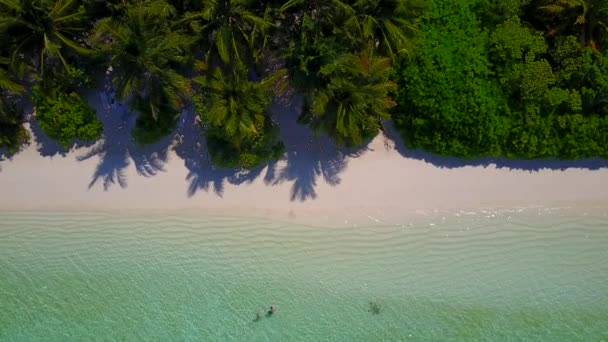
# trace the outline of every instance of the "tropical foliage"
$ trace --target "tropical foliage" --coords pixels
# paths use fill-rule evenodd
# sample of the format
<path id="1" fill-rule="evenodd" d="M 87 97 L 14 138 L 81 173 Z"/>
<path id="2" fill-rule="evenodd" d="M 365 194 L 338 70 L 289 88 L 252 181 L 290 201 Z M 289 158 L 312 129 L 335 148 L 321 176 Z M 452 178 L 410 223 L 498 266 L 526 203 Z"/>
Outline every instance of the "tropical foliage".
<path id="1" fill-rule="evenodd" d="M 319 75 L 323 78 L 323 84 L 311 92 L 309 102 L 312 108 L 304 112 L 300 122 L 308 123 L 315 129 L 329 133 L 338 143 L 345 143 L 350 146 L 359 145 L 366 140 L 375 136 L 380 129 L 382 120 L 390 119 L 390 109 L 397 104 L 389 97 L 388 93 L 396 89 L 396 84 L 389 80 L 391 66 L 389 58 L 375 56 L 369 51 L 364 51 L 360 55 L 344 54 L 331 63 L 322 66 L 319 71 Z"/>
<path id="2" fill-rule="evenodd" d="M 224 63 L 236 63 L 252 57 L 257 59 L 263 46 L 262 42 L 268 29 L 274 25 L 270 22 L 269 7 L 265 11 L 262 18 L 252 11 L 258 6 L 254 6 L 256 0 L 203 0 L 201 4 L 201 10 L 187 13 L 183 20 L 188 24 L 190 29 L 197 37 L 199 42 L 203 48 L 206 62 L 220 61 Z"/>
<path id="3" fill-rule="evenodd" d="M 151 1 L 138 1 L 122 7 L 116 16 L 102 19 L 97 25 L 93 40 L 101 49 L 101 53 L 107 56 L 109 64 L 115 71 L 113 81 L 118 99 L 123 101 L 130 100 L 132 107 L 140 112 L 135 138 L 145 136 L 141 142 L 146 143 L 152 142 L 170 131 L 176 120 L 185 98 L 190 92 L 190 84 L 188 79 L 176 70 L 188 57 L 188 50 L 191 39 L 181 32 L 170 27 L 171 20 L 175 15 L 175 9 L 163 0 L 153 0 Z M 151 135 L 143 133 L 141 129 L 153 129 L 161 134 Z"/>
<path id="4" fill-rule="evenodd" d="M 394 60 L 407 52 L 411 39 L 417 31 L 416 24 L 416 18 L 421 14 L 423 7 L 423 2 L 415 0 L 357 0 L 351 5 L 354 11 L 354 15 L 349 16 L 345 23 L 343 33 L 356 46 L 366 47 L 370 44 L 377 44 L 379 51 Z"/>
<path id="5" fill-rule="evenodd" d="M 566 28 L 570 28 L 577 32 L 577 35 L 584 46 L 588 45 L 597 50 L 597 44 L 607 37 L 608 33 L 608 0 L 550 0 L 538 8 L 547 16 L 546 20 L 550 22 L 553 29 L 549 32 L 553 35 Z"/>
<path id="6" fill-rule="evenodd" d="M 73 92 L 66 92 L 62 90 L 51 92 L 37 84 L 32 91 L 32 101 L 36 109 L 36 117 L 41 129 L 46 135 L 60 143 L 64 149 L 68 149 L 75 139 L 86 141 L 94 141 L 101 136 L 102 128 L 101 123 L 97 120 L 96 113 L 81 96 Z"/>
<path id="7" fill-rule="evenodd" d="M 0 40 L 7 46 L 11 46 L 11 60 L 13 64 L 21 61 L 32 64 L 39 72 L 43 73 L 46 65 L 52 64 L 58 60 L 67 71 L 70 67 L 65 54 L 68 49 L 81 54 L 90 54 L 92 51 L 84 46 L 82 42 L 83 35 L 86 30 L 86 13 L 83 6 L 74 0 L 1 0 L 0 5 Z"/>
<path id="8" fill-rule="evenodd" d="M 23 87 L 11 79 L 11 77 L 5 69 L 0 68 L 0 148 L 7 148 L 9 155 L 17 152 L 21 145 L 27 142 L 29 138 L 28 134 L 21 123 L 21 115 L 18 111 L 14 101 L 14 95 L 24 92 Z"/>
<path id="9" fill-rule="evenodd" d="M 606 37 L 595 23 L 604 19 L 601 1 L 544 1 L 514 0 L 498 4 L 489 1 L 473 0 L 452 3 L 436 0 L 427 0 L 427 9 L 423 17 L 420 40 L 413 61 L 404 61 L 398 71 L 398 111 L 393 116 L 409 147 L 426 149 L 441 154 L 465 157 L 500 156 L 527 158 L 542 158 L 547 157 L 576 158 L 596 156 L 608 157 L 608 58 L 601 47 L 606 45 Z M 592 21 L 597 29 L 583 28 Z M 579 19 L 568 21 L 573 12 Z"/>
<path id="10" fill-rule="evenodd" d="M 174 130 L 178 119 L 187 108 L 194 106 L 213 161 L 217 166 L 250 168 L 282 154 L 279 130 L 268 109 L 273 100 L 287 85 L 306 100 L 298 121 L 342 145 L 361 146 L 378 134 L 384 121 L 393 119 L 409 147 L 460 157 L 501 156 L 523 158 L 608 156 L 608 0 L 262 0 L 0 0 L 0 143 L 14 151 L 26 140 L 18 105 L 25 94 L 30 94 L 36 108 L 36 118 L 44 132 L 67 147 L 75 139 L 97 139 L 102 128 L 81 95 L 82 89 L 108 70 L 115 96 L 139 115 L 131 135 L 142 144 L 154 143 Z"/>
<path id="11" fill-rule="evenodd" d="M 258 81 L 252 81 L 247 79 L 247 68 L 241 63 L 236 63 L 235 67 L 226 69 L 214 68 L 208 77 L 200 76 L 195 79 L 203 94 L 195 98 L 195 107 L 203 125 L 207 129 L 209 146 L 212 157 L 220 166 L 233 166 L 252 167 L 281 152 L 281 143 L 268 138 L 270 132 L 275 128 L 268 116 L 267 109 L 271 101 L 271 88 L 285 73 L 283 69 L 265 77 Z"/>

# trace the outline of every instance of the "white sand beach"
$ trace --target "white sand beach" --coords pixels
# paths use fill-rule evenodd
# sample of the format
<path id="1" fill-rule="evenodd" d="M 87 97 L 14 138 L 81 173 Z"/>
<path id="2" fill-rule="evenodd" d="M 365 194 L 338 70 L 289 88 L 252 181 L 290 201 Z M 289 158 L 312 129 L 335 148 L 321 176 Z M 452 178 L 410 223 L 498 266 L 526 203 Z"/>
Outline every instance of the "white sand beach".
<path id="1" fill-rule="evenodd" d="M 186 115 L 179 121 L 177 133 L 159 144 L 141 149 L 134 146 L 128 133 L 134 118 L 117 105 L 106 110 L 97 95 L 93 94 L 88 97 L 100 111 L 104 126 L 104 139 L 93 146 L 76 148 L 64 155 L 58 152 L 58 146 L 44 137 L 34 127 L 33 144 L 11 159 L 0 161 L 0 210 L 84 210 L 88 211 L 193 210 L 208 213 L 266 216 L 288 219 L 304 217 L 328 220 L 345 221 L 351 217 L 380 222 L 412 213 L 427 213 L 436 210 L 465 210 L 473 208 L 506 208 L 536 206 L 593 206 L 606 208 L 608 201 L 608 161 L 590 160 L 573 162 L 555 161 L 518 161 L 494 160 L 465 161 L 406 150 L 394 133 L 380 135 L 365 148 L 353 153 L 340 152 L 324 139 L 314 140 L 307 128 L 295 124 L 297 104 L 288 109 L 277 105 L 272 109 L 281 124 L 281 132 L 286 145 L 286 155 L 283 160 L 250 172 L 215 170 L 210 167 L 205 152 L 204 139 L 193 125 L 193 115 Z"/>

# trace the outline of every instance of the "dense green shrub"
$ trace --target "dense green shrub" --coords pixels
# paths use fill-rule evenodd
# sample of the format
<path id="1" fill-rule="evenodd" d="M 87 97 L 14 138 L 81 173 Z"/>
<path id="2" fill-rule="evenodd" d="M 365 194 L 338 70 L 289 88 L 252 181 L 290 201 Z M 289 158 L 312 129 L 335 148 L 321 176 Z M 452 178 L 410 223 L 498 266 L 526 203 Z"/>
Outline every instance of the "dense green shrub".
<path id="1" fill-rule="evenodd" d="M 498 155 L 502 152 L 502 140 L 509 127 L 501 115 L 506 109 L 505 102 L 498 84 L 491 77 L 491 67 L 488 57 L 487 45 L 488 35 L 482 28 L 473 11 L 475 0 L 452 2 L 429 0 L 424 18 L 421 37 L 413 60 L 404 60 L 396 75 L 400 87 L 397 92 L 398 108 L 394 118 L 398 128 L 403 132 L 406 144 L 412 148 L 424 148 L 439 154 L 467 157 L 485 154 Z"/>
<path id="2" fill-rule="evenodd" d="M 394 115 L 395 122 L 403 134 L 407 145 L 412 148 L 422 148 L 440 154 L 470 158 L 484 156 L 501 156 L 527 158 L 555 157 L 572 159 L 596 156 L 608 156 L 608 60 L 604 54 L 590 47 L 582 46 L 577 37 L 565 35 L 555 37 L 545 34 L 521 19 L 534 4 L 524 8 L 531 0 L 512 0 L 498 5 L 482 0 L 471 0 L 456 2 L 428 0 L 419 43 L 414 58 L 402 62 L 395 74 L 400 87 L 397 93 L 398 109 Z"/>
<path id="3" fill-rule="evenodd" d="M 11 155 L 19 151 L 21 147 L 29 142 L 30 136 L 28 131 L 26 130 L 21 121 L 21 115 L 17 110 L 14 104 L 4 97 L 0 99 L 0 148 L 5 148 L 9 155 Z"/>
<path id="4" fill-rule="evenodd" d="M 42 131 L 51 138 L 59 142 L 65 149 L 69 148 L 74 138 L 86 141 L 93 141 L 99 138 L 102 132 L 102 126 L 96 116 L 96 113 L 82 97 L 74 92 L 66 93 L 59 91 L 44 91 L 41 85 L 35 85 L 32 91 L 32 100 L 36 110 L 36 118 Z"/>

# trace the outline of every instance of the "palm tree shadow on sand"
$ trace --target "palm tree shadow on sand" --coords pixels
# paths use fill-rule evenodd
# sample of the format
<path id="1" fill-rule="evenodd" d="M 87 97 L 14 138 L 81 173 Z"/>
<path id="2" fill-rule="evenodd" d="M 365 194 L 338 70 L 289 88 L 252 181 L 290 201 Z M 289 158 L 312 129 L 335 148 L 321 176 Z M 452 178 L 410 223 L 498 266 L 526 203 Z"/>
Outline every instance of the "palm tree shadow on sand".
<path id="1" fill-rule="evenodd" d="M 32 140 L 36 142 L 36 147 L 39 154 L 44 157 L 53 157 L 58 155 L 64 157 L 66 157 L 68 153 L 71 149 L 77 149 L 89 147 L 93 146 L 96 143 L 75 139 L 70 147 L 66 149 L 62 147 L 60 143 L 56 141 L 49 138 L 46 134 L 42 132 L 38 123 L 34 118 L 29 120 L 32 136 Z"/>
<path id="2" fill-rule="evenodd" d="M 389 149 L 393 149 L 405 158 L 420 160 L 431 164 L 437 167 L 450 169 L 471 166 L 506 168 L 512 170 L 522 170 L 532 172 L 546 169 L 551 170 L 564 170 L 573 168 L 593 170 L 598 170 L 604 168 L 608 168 L 608 160 L 599 158 L 594 158 L 575 160 L 561 160 L 552 158 L 533 160 L 511 159 L 500 157 L 490 157 L 471 159 L 465 159 L 454 157 L 443 156 L 420 150 L 413 150 L 405 147 L 402 137 L 394 126 L 392 122 L 388 121 L 384 123 L 383 133 L 385 138 L 385 148 Z"/>
<path id="3" fill-rule="evenodd" d="M 346 169 L 348 156 L 356 156 L 362 149 L 350 151 L 337 148 L 327 137 L 314 138 L 309 128 L 298 124 L 296 120 L 299 114 L 297 109 L 302 107 L 296 98 L 296 103 L 289 106 L 273 104 L 270 109 L 273 119 L 278 122 L 281 132 L 281 138 L 286 146 L 286 151 L 282 159 L 274 160 L 250 170 L 244 170 L 216 168 L 212 166 L 203 134 L 194 123 L 194 115 L 191 110 L 181 118 L 177 133 L 178 141 L 175 147 L 176 154 L 183 159 L 188 172 L 186 179 L 188 183 L 187 193 L 189 197 L 194 196 L 199 191 L 212 192 L 221 197 L 227 183 L 237 185 L 250 183 L 263 175 L 264 184 L 271 186 L 291 182 L 290 200 L 295 201 L 314 200 L 317 196 L 316 187 L 320 179 L 333 186 L 341 184 L 339 174 Z"/>
<path id="4" fill-rule="evenodd" d="M 98 115 L 103 124 L 104 132 L 101 140 L 82 155 L 77 156 L 77 161 L 83 161 L 97 156 L 99 161 L 88 187 L 91 188 L 101 181 L 106 191 L 116 184 L 123 188 L 127 187 L 126 170 L 132 162 L 138 174 L 146 177 L 150 177 L 162 172 L 167 161 L 168 151 L 172 139 L 168 136 L 155 144 L 143 147 L 137 146 L 131 136 L 131 130 L 134 126 L 137 114 L 130 111 L 127 105 L 114 104 L 109 110 L 99 101 L 99 94 L 89 94 L 88 98 L 92 106 L 97 109 Z"/>
<path id="5" fill-rule="evenodd" d="M 190 198 L 200 191 L 208 192 L 211 191 L 218 196 L 222 197 L 227 182 L 234 185 L 253 182 L 261 173 L 264 167 L 263 166 L 250 170 L 242 170 L 222 168 L 217 168 L 212 165 L 204 136 L 201 130 L 195 122 L 195 115 L 191 107 L 182 114 L 175 134 L 176 142 L 174 149 L 177 155 L 184 160 L 184 164 L 188 171 L 186 178 L 188 183 L 187 194 Z"/>
<path id="6" fill-rule="evenodd" d="M 316 185 L 321 180 L 332 186 L 337 186 L 341 183 L 340 173 L 346 169 L 349 157 L 356 157 L 366 150 L 366 146 L 356 149 L 339 148 L 325 135 L 315 137 L 309 128 L 296 123 L 302 107 L 300 98 L 296 98 L 290 107 L 273 104 L 271 111 L 278 123 L 281 131 L 281 138 L 287 148 L 282 162 L 269 164 L 264 180 L 266 184 L 277 185 L 286 182 L 292 182 L 290 196 L 291 201 L 300 201 L 313 200 L 317 198 Z"/>
<path id="7" fill-rule="evenodd" d="M 187 184 L 187 194 L 190 198 L 200 191 L 211 192 L 218 196 L 223 196 L 226 184 L 238 185 L 251 183 L 263 175 L 265 185 L 274 186 L 287 182 L 291 183 L 290 200 L 295 201 L 314 200 L 317 196 L 316 187 L 321 180 L 333 187 L 341 183 L 340 174 L 347 168 L 348 158 L 360 155 L 367 147 L 352 150 L 336 147 L 327 136 L 314 137 L 310 129 L 296 122 L 301 104 L 298 98 L 289 106 L 273 104 L 271 108 L 272 118 L 278 122 L 281 132 L 281 138 L 286 146 L 286 152 L 281 160 L 275 160 L 250 170 L 227 169 L 214 167 L 211 163 L 204 136 L 200 129 L 195 123 L 194 114 L 191 108 L 185 111 L 178 121 L 177 127 L 173 134 L 150 146 L 140 147 L 133 142 L 130 132 L 134 125 L 137 114 L 130 111 L 126 105 L 116 105 L 108 111 L 100 99 L 99 92 L 87 96 L 92 106 L 97 109 L 99 119 L 103 122 L 104 130 L 102 139 L 84 153 L 76 157 L 81 162 L 98 156 L 99 161 L 88 187 L 91 188 L 100 183 L 106 191 L 116 185 L 122 188 L 128 187 L 126 171 L 132 162 L 139 175 L 149 177 L 165 171 L 169 150 L 173 149 L 179 158 L 184 159 L 184 164 L 188 171 L 186 178 Z"/>

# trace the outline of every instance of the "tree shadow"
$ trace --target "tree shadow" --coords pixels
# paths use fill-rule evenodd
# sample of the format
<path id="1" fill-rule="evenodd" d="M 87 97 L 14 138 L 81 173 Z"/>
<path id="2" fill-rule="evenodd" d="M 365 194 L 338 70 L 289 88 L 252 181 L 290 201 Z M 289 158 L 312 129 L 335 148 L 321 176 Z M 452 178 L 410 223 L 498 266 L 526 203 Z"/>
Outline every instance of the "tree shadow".
<path id="1" fill-rule="evenodd" d="M 250 170 L 243 170 L 222 168 L 218 168 L 212 165 L 205 138 L 200 128 L 195 120 L 195 115 L 192 108 L 188 108 L 183 112 L 182 116 L 178 122 L 178 126 L 175 135 L 175 141 L 174 150 L 179 157 L 184 160 L 184 164 L 188 171 L 186 178 L 188 184 L 187 193 L 188 197 L 192 197 L 199 191 L 207 192 L 211 191 L 219 197 L 223 196 L 226 183 L 235 184 L 251 183 L 260 175 L 265 166 L 263 165 Z"/>
<path id="2" fill-rule="evenodd" d="M 608 160 L 600 158 L 594 158 L 575 160 L 561 160 L 554 158 L 539 159 L 535 160 L 512 159 L 501 157 L 490 157 L 471 159 L 443 156 L 420 150 L 415 150 L 409 149 L 405 146 L 401 135 L 395 127 L 392 121 L 386 121 L 384 125 L 383 133 L 385 138 L 385 148 L 389 149 L 393 149 L 405 158 L 409 158 L 423 161 L 440 168 L 460 168 L 470 166 L 480 166 L 485 168 L 491 166 L 513 170 L 538 171 L 546 169 L 551 170 L 560 170 L 562 171 L 573 168 L 593 170 L 598 170 L 604 168 L 608 168 Z"/>
<path id="3" fill-rule="evenodd" d="M 367 145 L 357 149 L 338 148 L 326 135 L 315 136 L 310 128 L 297 123 L 297 119 L 301 112 L 302 104 L 302 98 L 298 97 L 288 106 L 273 104 L 271 111 L 280 128 L 281 138 L 287 148 L 281 167 L 276 163 L 269 166 L 264 180 L 266 184 L 276 185 L 285 182 L 292 182 L 290 193 L 291 201 L 300 201 L 313 200 L 317 198 L 316 188 L 318 183 L 321 179 L 333 187 L 341 183 L 340 173 L 346 169 L 348 162 L 348 157 L 354 157 L 359 155 L 367 149 Z"/>
<path id="4" fill-rule="evenodd" d="M 200 129 L 194 122 L 195 115 L 191 109 L 186 112 L 179 122 L 176 136 L 178 141 L 175 147 L 176 154 L 184 160 L 185 165 L 189 172 L 186 178 L 188 182 L 187 194 L 191 197 L 199 191 L 212 192 L 218 196 L 222 197 L 226 183 L 235 185 L 250 183 L 263 175 L 265 185 L 274 186 L 287 182 L 291 182 L 290 200 L 295 201 L 313 200 L 317 197 L 316 188 L 320 179 L 333 186 L 340 184 L 339 174 L 345 170 L 347 165 L 347 158 L 359 155 L 366 147 L 350 150 L 336 147 L 327 136 L 314 137 L 310 129 L 297 123 L 297 119 L 301 106 L 301 99 L 296 99 L 291 104 L 286 106 L 276 103 L 271 106 L 270 110 L 272 118 L 280 127 L 280 137 L 286 147 L 285 155 L 279 160 L 274 160 L 250 170 L 227 169 L 217 168 L 212 165 L 208 152 L 204 136 Z"/>
<path id="5" fill-rule="evenodd" d="M 60 143 L 48 137 L 41 129 L 36 119 L 32 117 L 29 121 L 33 140 L 36 144 L 36 148 L 40 155 L 44 157 L 53 157 L 57 155 L 64 157 L 71 151 L 69 150 L 90 147 L 96 144 L 94 141 L 83 141 L 75 138 L 72 143 L 68 148 L 64 148 Z"/>
<path id="6" fill-rule="evenodd" d="M 27 143 L 22 146 L 21 146 L 19 150 L 11 153 L 8 149 L 7 147 L 0 147 L 0 173 L 2 170 L 2 166 L 1 162 L 7 161 L 11 161 L 13 157 L 23 150 L 26 149 L 29 144 L 30 143 Z"/>
<path id="7" fill-rule="evenodd" d="M 171 137 L 166 137 L 157 143 L 145 146 L 138 146 L 134 141 L 131 135 L 131 131 L 135 125 L 136 115 L 126 105 L 117 103 L 111 104 L 104 104 L 99 93 L 89 93 L 86 97 L 97 111 L 99 119 L 102 123 L 104 128 L 102 139 L 82 155 L 77 156 L 77 161 L 84 161 L 96 156 L 100 159 L 89 185 L 89 189 L 101 182 L 105 191 L 117 184 L 122 188 L 127 187 L 126 170 L 132 162 L 138 174 L 145 177 L 151 177 L 163 171 L 168 158 L 168 150 L 172 141 Z"/>
<path id="8" fill-rule="evenodd" d="M 8 149 L 5 147 L 0 147 L 0 172 L 2 172 L 2 162 L 6 160 L 10 160 L 11 156 L 8 152 Z"/>

